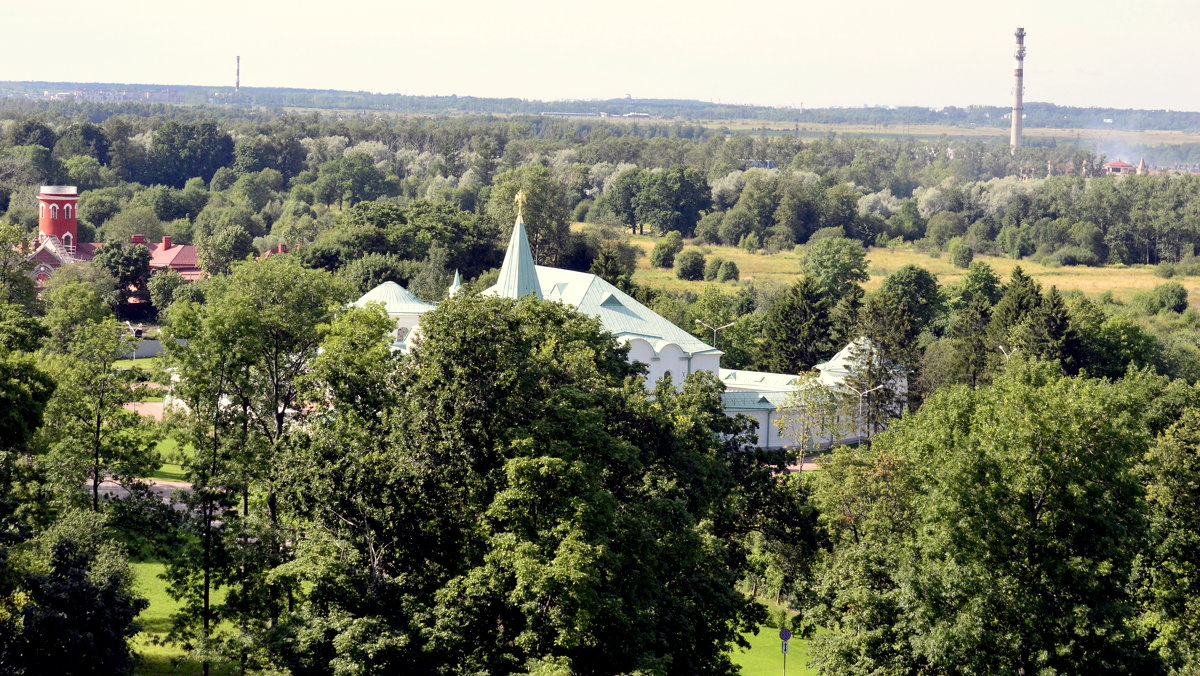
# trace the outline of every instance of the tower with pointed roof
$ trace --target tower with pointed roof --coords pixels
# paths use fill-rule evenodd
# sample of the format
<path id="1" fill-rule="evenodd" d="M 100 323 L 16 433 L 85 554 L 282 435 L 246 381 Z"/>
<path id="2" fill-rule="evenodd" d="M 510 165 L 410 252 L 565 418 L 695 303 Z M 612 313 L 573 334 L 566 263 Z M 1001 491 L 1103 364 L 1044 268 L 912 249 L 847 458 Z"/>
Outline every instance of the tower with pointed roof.
<path id="1" fill-rule="evenodd" d="M 532 293 L 539 301 L 543 297 L 523 220 L 524 191 L 517 193 L 518 213 L 500 271 L 497 283 L 493 289 L 496 295 L 511 298 L 520 298 Z"/>
<path id="2" fill-rule="evenodd" d="M 448 289 L 447 298 L 455 297 L 462 289 L 463 284 L 459 270 L 456 269 L 454 277 L 452 282 Z"/>

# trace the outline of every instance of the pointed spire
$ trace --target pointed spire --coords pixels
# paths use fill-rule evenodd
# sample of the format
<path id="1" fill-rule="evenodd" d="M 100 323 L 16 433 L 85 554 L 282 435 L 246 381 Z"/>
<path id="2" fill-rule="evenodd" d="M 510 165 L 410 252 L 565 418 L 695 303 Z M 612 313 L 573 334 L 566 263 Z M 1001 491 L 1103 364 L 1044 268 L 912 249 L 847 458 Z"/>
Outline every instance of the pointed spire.
<path id="1" fill-rule="evenodd" d="M 528 240 L 520 212 L 513 229 L 495 289 L 497 295 L 512 298 L 519 298 L 531 293 L 538 299 L 543 299 Z"/>
<path id="2" fill-rule="evenodd" d="M 461 291 L 462 287 L 462 282 L 460 272 L 456 269 L 452 284 L 448 287 L 448 293 L 447 297 L 453 297 Z"/>

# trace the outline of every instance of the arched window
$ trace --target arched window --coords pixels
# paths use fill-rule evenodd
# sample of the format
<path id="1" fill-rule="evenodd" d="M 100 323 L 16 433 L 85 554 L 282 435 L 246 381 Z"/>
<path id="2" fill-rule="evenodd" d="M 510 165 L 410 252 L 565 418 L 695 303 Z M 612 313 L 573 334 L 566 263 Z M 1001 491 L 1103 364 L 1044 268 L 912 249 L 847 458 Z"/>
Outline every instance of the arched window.
<path id="1" fill-rule="evenodd" d="M 50 206 L 51 219 L 59 219 L 59 209 L 57 203 Z"/>
<path id="2" fill-rule="evenodd" d="M 63 235 L 62 241 L 65 247 L 69 250 L 73 249 L 73 239 L 72 235 L 68 232 Z"/>
<path id="3" fill-rule="evenodd" d="M 44 218 L 45 216 L 46 210 L 45 206 L 46 207 L 45 203 L 39 203 L 39 218 Z"/>
<path id="4" fill-rule="evenodd" d="M 666 370 L 664 374 L 663 378 L 669 378 L 673 380 L 672 372 L 670 370 Z"/>
<path id="5" fill-rule="evenodd" d="M 68 219 L 72 218 L 72 206 L 69 204 L 64 205 L 64 217 Z"/>

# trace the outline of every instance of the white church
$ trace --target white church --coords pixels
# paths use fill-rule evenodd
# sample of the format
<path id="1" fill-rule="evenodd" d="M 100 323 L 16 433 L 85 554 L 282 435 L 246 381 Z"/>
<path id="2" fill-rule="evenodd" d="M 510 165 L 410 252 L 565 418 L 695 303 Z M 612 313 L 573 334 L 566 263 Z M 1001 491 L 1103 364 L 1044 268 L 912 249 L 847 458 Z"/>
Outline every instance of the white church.
<path id="1" fill-rule="evenodd" d="M 705 371 L 713 373 L 725 384 L 724 407 L 729 415 L 742 414 L 758 422 L 759 447 L 772 448 L 794 445 L 793 434 L 780 434 L 780 410 L 788 396 L 803 379 L 795 375 L 738 370 L 721 368 L 721 351 L 673 324 L 595 274 L 535 265 L 522 219 L 518 214 L 496 284 L 482 293 L 516 299 L 531 294 L 540 299 L 562 302 L 585 314 L 598 318 L 603 328 L 629 347 L 628 359 L 648 365 L 647 388 L 669 374 L 677 384 L 692 372 Z M 398 284 L 385 281 L 350 305 L 361 308 L 371 303 L 380 303 L 397 326 L 392 335 L 394 348 L 405 352 L 419 334 L 420 316 L 436 306 L 424 302 Z M 827 362 L 817 366 L 821 376 L 811 385 L 838 387 L 849 373 L 849 350 L 848 346 Z M 449 292 L 452 296 L 461 290 L 461 280 L 457 273 Z"/>

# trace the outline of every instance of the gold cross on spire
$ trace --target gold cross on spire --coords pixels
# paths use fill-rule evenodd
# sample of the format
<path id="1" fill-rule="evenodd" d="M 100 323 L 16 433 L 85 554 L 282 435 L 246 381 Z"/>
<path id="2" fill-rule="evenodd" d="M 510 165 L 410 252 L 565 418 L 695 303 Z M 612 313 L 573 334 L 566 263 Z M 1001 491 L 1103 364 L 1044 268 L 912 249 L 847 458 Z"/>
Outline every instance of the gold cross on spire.
<path id="1" fill-rule="evenodd" d="M 517 205 L 517 221 L 523 221 L 523 208 L 526 200 L 525 191 L 521 190 L 517 192 L 514 200 Z"/>

